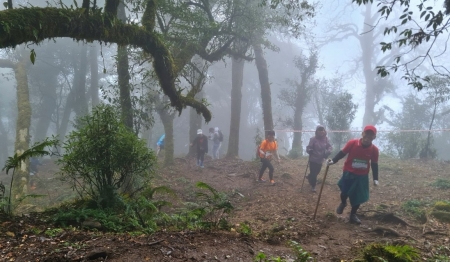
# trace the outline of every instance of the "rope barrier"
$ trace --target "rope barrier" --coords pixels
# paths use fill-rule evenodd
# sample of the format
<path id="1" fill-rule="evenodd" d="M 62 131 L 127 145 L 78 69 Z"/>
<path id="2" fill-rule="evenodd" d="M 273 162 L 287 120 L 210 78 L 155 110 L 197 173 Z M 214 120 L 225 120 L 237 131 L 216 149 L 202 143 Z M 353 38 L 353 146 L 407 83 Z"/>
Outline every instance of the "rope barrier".
<path id="1" fill-rule="evenodd" d="M 439 132 L 450 131 L 450 129 L 433 129 L 431 130 L 377 130 L 377 133 L 384 132 Z M 273 131 L 280 132 L 300 132 L 304 133 L 313 132 L 313 133 L 317 130 L 296 130 L 290 129 L 292 130 L 286 129 L 276 129 Z M 363 130 L 326 130 L 328 134 L 329 133 L 338 133 L 357 132 L 363 132 Z"/>

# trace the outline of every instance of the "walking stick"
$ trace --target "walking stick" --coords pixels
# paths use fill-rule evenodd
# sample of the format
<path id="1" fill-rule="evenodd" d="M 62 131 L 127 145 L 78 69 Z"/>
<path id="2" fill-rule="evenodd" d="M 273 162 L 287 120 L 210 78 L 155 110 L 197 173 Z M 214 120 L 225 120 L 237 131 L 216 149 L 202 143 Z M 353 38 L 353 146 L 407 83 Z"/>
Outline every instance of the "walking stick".
<path id="1" fill-rule="evenodd" d="M 327 165 L 324 176 L 320 190 L 317 202 L 314 213 L 313 220 L 315 220 L 316 215 L 319 204 L 321 197 L 322 192 L 325 182 L 329 167 L 329 165 Z"/>
<path id="2" fill-rule="evenodd" d="M 302 191 L 302 190 L 306 176 L 307 171 L 309 166 L 309 157 L 308 159 L 307 166 L 305 172 L 302 184 L 300 191 L 301 193 Z"/>

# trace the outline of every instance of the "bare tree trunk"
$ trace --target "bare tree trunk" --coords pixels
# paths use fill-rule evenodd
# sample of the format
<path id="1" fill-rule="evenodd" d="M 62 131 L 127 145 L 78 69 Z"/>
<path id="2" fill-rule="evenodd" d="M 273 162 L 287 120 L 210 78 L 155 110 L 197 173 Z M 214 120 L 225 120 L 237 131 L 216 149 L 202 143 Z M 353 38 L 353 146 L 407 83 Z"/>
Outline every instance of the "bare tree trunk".
<path id="1" fill-rule="evenodd" d="M 255 61 L 258 71 L 261 88 L 261 92 L 262 104 L 264 124 L 265 134 L 269 130 L 273 130 L 274 127 L 272 115 L 271 96 L 270 84 L 269 82 L 267 64 L 265 58 L 264 60 L 263 51 L 260 44 L 253 45 L 255 53 Z"/>
<path id="2" fill-rule="evenodd" d="M 29 148 L 30 138 L 29 131 L 31 123 L 31 107 L 30 103 L 27 73 L 26 65 L 29 60 L 28 56 L 23 52 L 21 59 L 17 64 L 17 65 L 14 69 L 15 77 L 17 81 L 17 96 L 18 116 L 16 126 L 15 152 L 19 155 Z M 29 173 L 28 169 L 29 165 L 29 161 L 26 161 L 26 163 L 22 163 L 20 169 L 15 170 L 13 184 L 11 189 L 14 194 L 11 200 L 14 201 L 20 199 L 27 194 L 28 189 Z"/>
<path id="3" fill-rule="evenodd" d="M 64 105 L 63 115 L 58 128 L 58 135 L 60 140 L 63 141 L 67 132 L 68 126 L 70 119 L 71 113 L 74 106 L 75 98 L 75 92 L 73 86 L 72 88 L 67 96 L 65 106 Z"/>
<path id="4" fill-rule="evenodd" d="M 242 92 L 243 78 L 244 66 L 245 64 L 243 59 L 232 57 L 232 78 L 231 101 L 231 109 L 230 130 L 229 135 L 228 148 L 226 157 L 230 158 L 234 158 L 238 157 L 239 153 L 239 133 L 240 129 L 241 109 Z"/>
<path id="5" fill-rule="evenodd" d="M 302 132 L 294 132 L 294 134 L 292 143 L 291 152 L 294 154 L 290 154 L 294 157 L 298 157 L 303 155 L 302 134 Z M 302 130 L 303 126 L 302 119 L 304 105 L 297 105 L 294 114 L 294 130 Z M 299 100 L 302 100 L 298 98 L 301 95 L 297 94 L 297 99 L 297 103 L 300 103 Z"/>
<path id="6" fill-rule="evenodd" d="M 95 44 L 91 47 L 90 52 L 90 63 L 91 77 L 90 90 L 91 102 L 92 108 L 96 107 L 99 103 L 99 94 L 98 96 L 99 89 L 98 85 L 99 79 L 98 72 L 97 51 L 97 45 Z"/>
<path id="7" fill-rule="evenodd" d="M 365 101 L 365 109 L 363 119 L 363 126 L 370 124 L 375 124 L 375 118 L 376 90 L 375 92 L 376 86 L 375 79 L 376 75 L 373 69 L 372 62 L 375 48 L 379 48 L 374 45 L 374 31 L 371 27 L 372 23 L 372 11 L 371 4 L 366 5 L 364 24 L 364 34 L 359 37 L 360 44 L 362 49 L 362 58 L 363 70 L 365 81 L 366 88 Z"/>
<path id="8" fill-rule="evenodd" d="M 39 118 L 36 125 L 36 131 L 33 140 L 36 142 L 44 140 L 47 136 L 47 133 L 51 123 L 52 119 L 52 115 L 54 114 L 57 107 L 56 98 L 57 100 L 57 85 L 58 87 L 57 78 L 57 74 L 53 74 L 46 77 L 50 78 L 45 82 L 46 86 L 43 90 L 42 94 L 42 103 L 40 106 L 38 114 Z"/>
<path id="9" fill-rule="evenodd" d="M 83 44 L 80 54 L 80 62 L 77 69 L 74 74 L 75 82 L 76 83 L 74 86 L 76 92 L 75 95 L 74 110 L 77 116 L 78 117 L 86 115 L 88 112 L 88 107 L 86 97 L 86 88 L 87 62 L 87 46 Z"/>
<path id="10" fill-rule="evenodd" d="M 118 46 L 117 57 L 117 63 L 118 81 L 120 93 L 120 97 L 119 97 L 122 113 L 122 120 L 127 127 L 131 130 L 133 130 L 133 111 L 131 101 L 131 89 L 130 82 L 129 66 L 128 51 L 126 46 Z M 118 18 L 122 21 L 126 21 L 125 6 L 123 2 L 121 1 L 118 8 Z"/>

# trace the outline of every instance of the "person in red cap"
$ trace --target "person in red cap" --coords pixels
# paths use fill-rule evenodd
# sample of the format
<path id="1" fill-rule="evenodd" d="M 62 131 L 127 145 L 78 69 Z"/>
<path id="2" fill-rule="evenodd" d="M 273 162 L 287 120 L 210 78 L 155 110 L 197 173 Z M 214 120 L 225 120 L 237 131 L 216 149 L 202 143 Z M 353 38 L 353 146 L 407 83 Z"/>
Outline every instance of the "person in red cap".
<path id="1" fill-rule="evenodd" d="M 344 164 L 342 176 L 338 183 L 341 192 L 340 196 L 341 202 L 336 211 L 337 214 L 342 214 L 347 204 L 347 198 L 349 198 L 351 206 L 350 221 L 352 223 L 361 224 L 360 220 L 356 215 L 356 213 L 361 204 L 369 200 L 369 172 L 371 167 L 372 169 L 373 182 L 376 187 L 378 184 L 378 167 L 379 149 L 371 143 L 376 137 L 377 129 L 372 125 L 367 125 L 362 132 L 362 138 L 358 139 L 353 139 L 347 142 L 343 149 L 337 153 L 335 157 L 327 160 L 327 165 L 331 165 L 336 163 L 348 154 L 348 156 Z"/>

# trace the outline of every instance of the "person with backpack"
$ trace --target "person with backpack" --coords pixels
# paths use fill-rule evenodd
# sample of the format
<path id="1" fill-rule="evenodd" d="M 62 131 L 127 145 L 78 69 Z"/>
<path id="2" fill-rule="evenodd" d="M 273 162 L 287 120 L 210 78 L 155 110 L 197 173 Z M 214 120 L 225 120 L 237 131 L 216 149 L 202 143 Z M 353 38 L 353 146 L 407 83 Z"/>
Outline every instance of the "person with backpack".
<path id="1" fill-rule="evenodd" d="M 204 163 L 204 157 L 205 153 L 208 153 L 208 140 L 207 136 L 203 135 L 203 133 L 201 129 L 198 129 L 197 131 L 197 135 L 194 139 L 190 146 L 196 146 L 197 154 L 197 166 L 201 167 L 199 168 L 204 168 L 203 161 Z"/>
<path id="2" fill-rule="evenodd" d="M 164 133 L 159 139 L 157 143 L 157 150 L 156 155 L 158 156 L 160 151 L 162 150 L 160 149 L 164 149 L 165 135 Z"/>
<path id="3" fill-rule="evenodd" d="M 309 155 L 309 164 L 310 172 L 307 177 L 309 183 L 311 187 L 311 192 L 316 192 L 317 177 L 321 170 L 323 162 L 331 153 L 333 149 L 327 137 L 327 133 L 323 125 L 318 125 L 315 132 L 315 136 L 311 138 L 307 147 L 306 146 L 306 151 Z"/>
<path id="4" fill-rule="evenodd" d="M 351 206 L 350 223 L 361 224 L 360 220 L 356 215 L 356 213 L 361 204 L 369 200 L 369 179 L 368 174 L 371 167 L 372 171 L 373 181 L 374 186 L 378 186 L 378 167 L 379 149 L 371 143 L 376 137 L 377 129 L 372 125 L 367 125 L 362 132 L 362 138 L 349 140 L 342 150 L 338 152 L 336 156 L 332 159 L 327 159 L 327 165 L 332 165 L 336 163 L 345 156 L 348 155 L 343 168 L 343 174 L 338 183 L 341 192 L 340 196 L 341 202 L 336 210 L 336 214 L 342 214 L 347 204 L 347 198 L 349 198 Z"/>
<path id="5" fill-rule="evenodd" d="M 223 140 L 223 134 L 219 128 L 217 127 L 213 128 L 209 128 L 209 130 L 210 136 L 209 134 L 209 139 L 213 141 L 213 145 L 212 150 L 213 159 L 219 159 L 219 151 L 221 147 Z"/>
<path id="6" fill-rule="evenodd" d="M 261 163 L 262 163 L 257 182 L 266 182 L 261 178 L 268 167 L 269 171 L 269 177 L 271 186 L 276 184 L 273 178 L 274 168 L 271 162 L 274 154 L 277 159 L 278 165 L 280 162 L 280 158 L 278 152 L 278 148 L 277 143 L 275 140 L 275 131 L 271 130 L 267 132 L 266 139 L 262 141 L 258 149 L 259 151 L 259 155 Z"/>

